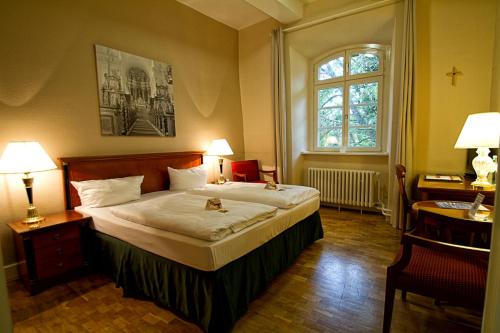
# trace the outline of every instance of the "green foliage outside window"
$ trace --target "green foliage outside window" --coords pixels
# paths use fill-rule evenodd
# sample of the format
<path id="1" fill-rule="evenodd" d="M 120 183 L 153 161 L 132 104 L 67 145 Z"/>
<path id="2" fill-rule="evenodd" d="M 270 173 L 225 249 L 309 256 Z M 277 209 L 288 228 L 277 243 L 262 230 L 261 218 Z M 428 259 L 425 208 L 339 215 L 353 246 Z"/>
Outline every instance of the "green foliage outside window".
<path id="1" fill-rule="evenodd" d="M 349 104 L 349 126 L 348 134 L 349 138 L 348 143 L 349 147 L 376 147 L 377 141 L 377 135 L 376 131 L 377 127 L 378 101 L 378 82 L 369 82 L 371 83 L 354 84 L 350 85 L 349 93 L 350 97 Z"/>
<path id="2" fill-rule="evenodd" d="M 334 87 L 332 88 L 318 89 L 318 139 L 320 147 L 326 147 L 330 148 L 337 147 L 342 143 L 342 126 L 343 104 L 343 87 Z"/>
<path id="3" fill-rule="evenodd" d="M 351 55 L 350 62 L 350 74 L 352 75 L 365 73 L 374 72 L 378 71 L 380 67 L 380 60 L 376 54 L 364 53 L 355 54 Z"/>

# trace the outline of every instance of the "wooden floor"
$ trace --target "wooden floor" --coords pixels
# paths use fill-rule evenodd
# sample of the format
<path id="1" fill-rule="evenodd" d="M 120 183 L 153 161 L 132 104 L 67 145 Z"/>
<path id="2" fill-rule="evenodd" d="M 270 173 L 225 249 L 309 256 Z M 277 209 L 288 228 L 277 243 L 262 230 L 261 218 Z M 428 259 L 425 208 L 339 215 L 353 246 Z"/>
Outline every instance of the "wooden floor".
<path id="1" fill-rule="evenodd" d="M 345 211 L 339 212 L 335 209 L 321 208 L 321 214 L 326 237 L 306 249 L 294 265 L 274 280 L 265 293 L 253 302 L 245 316 L 240 319 L 233 332 L 380 332 L 382 324 L 386 266 L 391 262 L 399 246 L 397 232 L 386 223 L 381 215 Z M 121 293 L 107 277 L 97 274 L 92 274 L 78 280 L 51 288 L 31 298 L 19 282 L 10 283 L 9 287 L 12 312 L 16 332 L 202 332 L 198 327 L 157 306 L 152 302 L 122 297 Z M 405 304 L 397 293 L 393 321 L 393 332 L 479 332 L 480 318 L 477 314 L 453 307 L 436 307 L 430 299 L 410 294 Z"/>

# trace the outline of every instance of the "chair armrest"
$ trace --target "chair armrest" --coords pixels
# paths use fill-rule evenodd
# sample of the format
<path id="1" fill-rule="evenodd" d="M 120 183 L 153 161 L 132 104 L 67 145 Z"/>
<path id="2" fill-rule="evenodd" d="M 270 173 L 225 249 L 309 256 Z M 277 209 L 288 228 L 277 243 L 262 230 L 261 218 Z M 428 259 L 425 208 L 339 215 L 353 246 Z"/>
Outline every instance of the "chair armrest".
<path id="1" fill-rule="evenodd" d="M 477 248 L 442 242 L 437 241 L 414 235 L 411 233 L 404 233 L 402 240 L 402 253 L 388 268 L 388 273 L 393 274 L 397 271 L 402 271 L 409 263 L 411 258 L 413 245 L 427 248 L 444 253 L 466 256 L 472 256 L 486 263 L 488 262 L 490 251 L 489 249 Z"/>
<path id="2" fill-rule="evenodd" d="M 276 183 L 278 183 L 277 178 L 277 171 L 276 169 L 268 170 L 259 169 L 259 172 L 266 174 L 272 174 L 273 180 Z"/>
<path id="3" fill-rule="evenodd" d="M 243 180 L 241 181 L 245 182 L 247 181 L 247 177 L 246 174 L 237 173 L 233 173 L 233 180 L 237 181 L 239 180 Z"/>
<path id="4" fill-rule="evenodd" d="M 429 239 L 411 234 L 405 234 L 403 237 L 403 244 L 414 245 L 431 249 L 441 252 L 459 255 L 475 256 L 481 259 L 488 259 L 490 253 L 489 249 L 478 248 L 474 247 L 460 245 L 442 242 Z"/>

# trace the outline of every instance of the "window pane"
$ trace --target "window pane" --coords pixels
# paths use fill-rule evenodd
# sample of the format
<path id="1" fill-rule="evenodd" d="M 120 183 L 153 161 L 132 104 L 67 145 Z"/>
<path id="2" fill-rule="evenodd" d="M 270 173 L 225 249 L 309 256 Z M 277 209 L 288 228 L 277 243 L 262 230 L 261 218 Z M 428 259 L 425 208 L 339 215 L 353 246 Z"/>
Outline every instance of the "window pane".
<path id="1" fill-rule="evenodd" d="M 352 148 L 366 147 L 367 148 L 373 148 L 377 146 L 377 131 L 378 99 L 378 82 L 369 82 L 365 83 L 353 84 L 349 86 L 349 111 L 348 146 Z"/>
<path id="2" fill-rule="evenodd" d="M 318 89 L 318 109 L 329 107 L 342 107 L 343 101 L 343 87 L 336 87 L 332 88 Z"/>
<path id="3" fill-rule="evenodd" d="M 318 127 L 321 128 L 342 127 L 342 108 L 328 108 L 326 109 L 320 109 L 318 115 Z"/>
<path id="4" fill-rule="evenodd" d="M 380 60 L 377 54 L 371 53 L 359 53 L 357 54 L 352 54 L 350 58 L 350 74 L 352 75 L 366 73 L 375 72 L 380 69 Z"/>
<path id="5" fill-rule="evenodd" d="M 378 82 L 369 82 L 371 83 L 352 84 L 349 88 L 349 99 L 350 105 L 365 103 L 378 103 Z"/>
<path id="6" fill-rule="evenodd" d="M 319 129 L 318 132 L 318 147 L 323 148 L 339 148 L 342 143 L 342 129 L 340 128 L 331 128 L 329 129 Z"/>
<path id="7" fill-rule="evenodd" d="M 329 61 L 319 66 L 318 71 L 318 80 L 326 80 L 335 78 L 343 76 L 344 61 L 344 57 L 339 57 Z"/>
<path id="8" fill-rule="evenodd" d="M 378 104 L 369 104 L 371 105 L 355 106 L 351 106 L 349 113 L 349 126 L 377 126 L 377 120 Z"/>
<path id="9" fill-rule="evenodd" d="M 348 141 L 349 147 L 368 147 L 372 148 L 376 147 L 376 128 L 366 128 L 350 127 L 348 133 L 348 137 L 349 137 Z"/>

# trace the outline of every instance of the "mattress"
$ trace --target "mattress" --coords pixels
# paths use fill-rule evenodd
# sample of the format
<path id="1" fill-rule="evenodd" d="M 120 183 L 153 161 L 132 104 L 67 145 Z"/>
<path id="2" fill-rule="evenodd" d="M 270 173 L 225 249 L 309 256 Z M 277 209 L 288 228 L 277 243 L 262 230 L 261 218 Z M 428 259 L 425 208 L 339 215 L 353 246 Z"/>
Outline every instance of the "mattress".
<path id="1" fill-rule="evenodd" d="M 290 209 L 283 210 L 279 209 L 275 216 L 251 226 L 237 233 L 231 235 L 219 241 L 207 241 L 134 223 L 117 217 L 111 213 L 111 207 L 92 208 L 86 207 L 76 207 L 75 210 L 81 213 L 92 217 L 91 227 L 100 232 L 107 234 L 150 252 L 203 271 L 214 271 L 230 262 L 243 256 L 307 217 L 319 209 L 319 197 L 314 197 Z M 174 192 L 161 191 L 144 194 L 139 200 L 143 201 L 165 195 L 169 195 Z"/>

